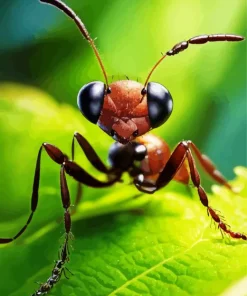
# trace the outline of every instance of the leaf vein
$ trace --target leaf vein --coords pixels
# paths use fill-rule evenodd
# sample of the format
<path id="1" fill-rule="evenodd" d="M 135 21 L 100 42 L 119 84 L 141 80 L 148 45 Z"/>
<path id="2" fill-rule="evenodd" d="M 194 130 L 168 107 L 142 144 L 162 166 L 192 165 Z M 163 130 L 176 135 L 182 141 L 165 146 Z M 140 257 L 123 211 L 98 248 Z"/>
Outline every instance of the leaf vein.
<path id="1" fill-rule="evenodd" d="M 209 239 L 202 239 L 202 235 L 197 241 L 193 243 L 190 247 L 183 251 L 177 254 L 165 259 L 153 266 L 145 270 L 145 271 L 134 277 L 109 294 L 108 296 L 112 296 L 117 294 L 116 293 L 122 290 L 127 287 L 132 283 L 136 281 L 142 277 L 147 275 L 150 272 L 161 266 L 166 263 L 190 251 L 190 250 L 201 242 L 209 241 Z"/>

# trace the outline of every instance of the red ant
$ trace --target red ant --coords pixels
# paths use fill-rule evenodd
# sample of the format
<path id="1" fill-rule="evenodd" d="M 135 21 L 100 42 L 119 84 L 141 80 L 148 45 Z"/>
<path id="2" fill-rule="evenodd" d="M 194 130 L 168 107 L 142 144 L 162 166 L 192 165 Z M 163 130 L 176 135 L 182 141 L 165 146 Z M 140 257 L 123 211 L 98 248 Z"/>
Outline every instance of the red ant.
<path id="1" fill-rule="evenodd" d="M 220 230 L 233 238 L 247 240 L 246 235 L 232 231 L 218 212 L 210 207 L 206 192 L 201 185 L 200 177 L 194 161 L 193 152 L 207 173 L 217 182 L 231 190 L 231 187 L 223 176 L 215 167 L 208 157 L 202 154 L 192 141 L 181 141 L 171 154 L 167 144 L 161 139 L 156 136 L 146 133 L 152 129 L 160 126 L 170 118 L 173 107 L 173 99 L 168 90 L 161 84 L 154 82 L 149 82 L 150 77 L 159 64 L 168 56 L 173 56 L 187 49 L 190 44 L 203 44 L 209 42 L 228 41 L 232 42 L 245 40 L 242 36 L 223 34 L 201 35 L 179 43 L 163 55 L 153 67 L 148 75 L 144 85 L 138 82 L 130 80 L 117 81 L 109 84 L 106 72 L 98 51 L 84 24 L 74 12 L 60 0 L 40 0 L 40 1 L 54 6 L 61 10 L 74 21 L 82 34 L 92 48 L 102 70 L 105 79 L 105 83 L 97 81 L 91 82 L 82 87 L 78 95 L 78 106 L 83 115 L 91 122 L 96 124 L 116 141 L 110 148 L 109 155 L 110 169 L 103 163 L 87 140 L 80 133 L 75 133 L 72 142 L 72 161 L 59 149 L 51 144 L 43 143 L 39 150 L 35 170 L 31 203 L 31 213 L 24 227 L 13 238 L 0 238 L 0 244 L 10 243 L 22 235 L 31 221 L 38 204 L 38 197 L 40 173 L 41 154 L 43 147 L 52 160 L 61 166 L 60 175 L 60 182 L 62 202 L 64 210 L 64 219 L 66 236 L 64 245 L 62 249 L 67 249 L 68 240 L 71 230 L 70 197 L 65 172 L 81 184 L 97 188 L 108 187 L 119 181 L 124 172 L 128 172 L 133 179 L 134 185 L 141 191 L 147 193 L 153 193 L 167 185 L 172 179 L 188 185 L 190 177 L 197 190 L 201 202 L 207 209 L 208 215 L 217 223 Z M 108 180 L 104 182 L 96 179 L 73 161 L 75 139 L 92 165 L 99 171 L 105 174 Z M 48 279 L 49 285 L 44 284 L 35 295 L 45 295 L 59 279 L 64 267 L 57 260 L 52 277 Z M 61 258 L 63 264 L 70 259 L 62 251 Z M 58 269 L 58 275 L 54 275 Z M 185 161 L 189 164 L 187 168 Z"/>

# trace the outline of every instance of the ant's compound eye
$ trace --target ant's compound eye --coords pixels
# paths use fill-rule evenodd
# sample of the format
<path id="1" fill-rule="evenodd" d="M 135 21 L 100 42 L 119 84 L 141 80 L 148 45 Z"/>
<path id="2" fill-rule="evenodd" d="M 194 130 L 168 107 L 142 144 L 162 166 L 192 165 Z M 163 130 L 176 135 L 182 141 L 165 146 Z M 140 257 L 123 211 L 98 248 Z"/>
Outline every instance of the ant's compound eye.
<path id="1" fill-rule="evenodd" d="M 78 94 L 77 101 L 78 106 L 82 114 L 91 122 L 95 124 L 96 124 L 99 118 L 102 108 L 104 101 L 105 90 L 105 86 L 103 82 L 96 81 L 87 84 L 83 86 L 80 90 Z"/>
<path id="2" fill-rule="evenodd" d="M 161 125 L 168 119 L 171 114 L 173 107 L 173 100 L 170 93 L 169 92 L 164 86 L 158 83 L 153 82 L 149 82 L 147 86 L 147 99 L 149 118 L 152 128 L 155 128 Z"/>
<path id="3" fill-rule="evenodd" d="M 139 135 L 139 131 L 137 130 L 135 131 L 134 131 L 132 135 L 135 137 L 137 137 Z"/>

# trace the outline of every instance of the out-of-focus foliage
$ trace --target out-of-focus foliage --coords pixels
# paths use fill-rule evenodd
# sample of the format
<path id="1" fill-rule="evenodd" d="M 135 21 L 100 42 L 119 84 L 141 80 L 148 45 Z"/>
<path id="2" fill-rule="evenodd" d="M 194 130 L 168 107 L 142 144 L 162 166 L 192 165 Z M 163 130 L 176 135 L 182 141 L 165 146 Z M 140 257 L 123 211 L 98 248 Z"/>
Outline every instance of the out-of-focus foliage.
<path id="1" fill-rule="evenodd" d="M 76 238 L 71 256 L 71 269 L 76 275 L 69 281 L 62 280 L 52 295 L 81 295 L 81 289 L 88 295 L 120 295 L 149 294 L 143 290 L 154 277 L 162 286 L 157 286 L 156 294 L 150 290 L 150 294 L 156 296 L 163 289 L 180 289 L 178 293 L 191 289 L 188 293 L 205 295 L 215 285 L 215 295 L 243 276 L 247 269 L 244 261 L 245 243 L 221 241 L 219 233 L 208 227 L 209 220 L 196 195 L 191 201 L 187 189 L 173 182 L 168 188 L 152 196 L 152 202 L 143 216 L 124 214 L 94 217 L 145 205 L 151 197 L 144 196 L 134 202 L 130 198 L 137 193 L 135 188 L 122 184 L 102 191 L 84 187 L 84 199 L 72 228 Z M 77 92 L 82 85 L 90 81 L 103 79 L 102 74 L 89 46 L 79 33 L 72 21 L 51 6 L 40 4 L 38 0 L 0 0 L 0 80 L 17 82 L 22 84 L 0 84 L 0 237 L 12 235 L 25 223 L 28 213 L 36 156 L 41 143 L 50 141 L 69 155 L 73 131 L 78 130 L 91 142 L 105 161 L 112 140 L 97 127 L 87 122 L 75 108 Z M 152 76 L 152 80 L 162 83 L 171 91 L 174 101 L 174 112 L 166 124 L 153 132 L 163 137 L 173 146 L 182 139 L 191 139 L 211 158 L 228 178 L 233 178 L 233 167 L 247 164 L 246 42 L 236 43 L 217 43 L 193 46 L 177 56 L 167 58 Z M 152 66 L 160 57 L 160 51 L 164 52 L 180 41 L 203 33 L 233 33 L 246 35 L 245 25 L 247 16 L 246 1 L 208 1 L 156 0 L 152 1 L 130 0 L 83 1 L 67 0 L 67 4 L 73 8 L 83 20 L 93 38 L 97 37 L 96 42 L 110 78 L 114 80 L 125 74 L 132 79 L 138 79 L 143 82 Z M 42 163 L 42 174 L 39 206 L 33 222 L 23 236 L 14 243 L 0 249 L 1 284 L 0 295 L 28 295 L 35 288 L 34 281 L 43 280 L 49 276 L 59 245 L 59 238 L 63 233 L 63 227 L 54 222 L 63 215 L 59 190 L 59 169 L 44 153 Z M 212 197 L 215 207 L 221 209 L 234 229 L 244 231 L 246 227 L 245 188 L 238 197 L 220 189 Z M 77 149 L 76 160 L 92 173 L 96 173 Z M 246 180 L 245 173 L 240 169 L 238 175 L 244 175 L 236 180 L 241 188 Z M 168 260 L 167 270 L 154 268 L 161 260 Z M 131 282 L 132 286 L 123 283 L 143 272 L 145 276 Z M 75 183 L 69 179 L 71 197 L 75 196 Z M 165 279 L 172 281 L 181 271 L 181 277 L 176 278 L 178 285 L 166 284 Z M 95 265 L 100 265 L 106 272 L 102 274 Z M 22 86 L 23 84 L 35 86 L 40 89 Z M 207 184 L 207 180 L 203 174 L 203 185 Z M 117 272 L 112 277 L 112 267 Z M 116 257 L 121 258 L 120 262 L 115 262 Z M 172 275 L 166 274 L 169 267 Z M 73 293 L 70 287 L 77 287 Z M 82 219 L 96 217 L 87 221 Z M 187 277 L 182 273 L 187 270 Z M 124 289 L 118 290 L 122 284 Z"/>
<path id="2" fill-rule="evenodd" d="M 139 192 L 132 186 L 120 184 L 106 190 L 98 190 L 87 189 L 84 194 L 84 200 L 78 208 L 73 223 L 73 232 L 76 239 L 72 243 L 71 260 L 67 267 L 75 274 L 68 280 L 62 279 L 50 295 L 86 295 L 90 296 L 121 295 L 199 295 L 217 295 L 245 275 L 247 266 L 245 258 L 247 244 L 237 241 L 223 240 L 219 231 L 214 230 L 206 213 L 206 209 L 200 204 L 196 191 L 177 184 L 173 183 L 153 196 L 142 194 L 137 199 L 133 197 Z M 0 127 L 4 132 L 6 144 L 11 140 L 17 142 L 23 156 L 22 167 L 16 167 L 15 163 L 19 157 L 15 150 L 2 150 L 5 156 L 2 163 L 4 168 L 12 164 L 16 169 L 11 172 L 11 178 L 2 172 L 1 196 L 8 196 L 19 197 L 4 200 L 5 210 L 0 222 L 1 236 L 13 235 L 26 221 L 29 196 L 25 196 L 26 191 L 31 192 L 33 166 L 39 146 L 44 136 L 50 141 L 58 143 L 62 149 L 66 149 L 65 139 L 69 139 L 74 123 L 78 125 L 93 144 L 97 143 L 89 123 L 79 125 L 80 115 L 67 105 L 60 106 L 44 93 L 35 89 L 12 84 L 0 85 L 0 91 L 4 99 L 0 99 Z M 2 270 L 0 291 L 1 295 L 30 295 L 36 287 L 34 281 L 44 281 L 50 274 L 57 251 L 62 240 L 63 226 L 55 221 L 63 214 L 59 196 L 58 175 L 58 165 L 50 165 L 47 155 L 43 152 L 41 187 L 39 206 L 32 223 L 23 237 L 14 243 L 0 247 L 0 269 Z M 215 185 L 213 189 L 214 194 L 209 196 L 210 203 L 224 215 L 234 230 L 243 231 L 247 226 L 246 214 L 247 210 L 247 170 L 240 167 L 235 170 L 238 177 L 232 184 L 239 194 L 233 194 L 226 189 Z M 31 125 L 36 132 L 35 141 L 37 145 L 28 143 L 29 137 L 25 137 L 25 132 Z M 98 150 L 106 153 L 107 138 Z M 67 125 L 62 126 L 61 113 L 69 121 Z M 89 166 L 86 161 L 76 157 L 88 170 Z M 14 117 L 17 129 L 8 124 Z M 142 214 L 130 211 L 140 209 L 144 210 Z M 18 127 L 18 122 L 22 122 L 22 128 Z M 74 181 L 69 188 L 74 189 Z M 116 215 L 109 215 L 118 212 L 122 212 Z"/>

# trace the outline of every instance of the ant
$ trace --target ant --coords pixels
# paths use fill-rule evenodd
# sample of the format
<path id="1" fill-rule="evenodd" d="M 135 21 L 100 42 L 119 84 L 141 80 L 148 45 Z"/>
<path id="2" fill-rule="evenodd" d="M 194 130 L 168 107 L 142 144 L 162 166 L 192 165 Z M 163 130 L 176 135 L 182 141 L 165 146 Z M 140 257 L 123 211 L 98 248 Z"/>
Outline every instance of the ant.
<path id="1" fill-rule="evenodd" d="M 67 261 L 69 261 L 69 256 L 68 258 L 69 253 L 68 246 L 68 241 L 69 237 L 67 236 L 65 239 L 64 245 L 62 247 L 61 253 L 59 257 L 60 259 L 56 261 L 54 267 L 52 271 L 52 274 L 45 283 L 41 283 L 40 286 L 40 287 L 36 292 L 31 295 L 33 296 L 37 296 L 46 295 L 60 279 L 63 273 L 68 280 L 68 277 L 66 276 L 65 269 L 66 269 L 72 274 L 68 269 L 64 266 Z"/>
<path id="2" fill-rule="evenodd" d="M 107 187 L 121 181 L 122 174 L 127 171 L 132 178 L 134 184 L 139 191 L 151 194 L 167 185 L 172 179 L 185 184 L 189 183 L 190 177 L 197 190 L 200 201 L 207 210 L 208 214 L 217 225 L 221 232 L 227 234 L 232 238 L 247 240 L 246 234 L 232 231 L 219 212 L 210 206 L 207 195 L 201 184 L 200 176 L 196 167 L 193 152 L 205 170 L 215 181 L 232 191 L 231 186 L 206 155 L 202 154 L 195 144 L 191 141 L 182 141 L 178 143 L 172 153 L 165 141 L 154 135 L 145 133 L 160 126 L 167 121 L 173 111 L 173 100 L 169 91 L 161 84 L 149 81 L 152 74 L 157 67 L 166 57 L 175 55 L 187 49 L 190 44 L 204 44 L 208 42 L 236 42 L 244 40 L 244 37 L 230 34 L 222 34 L 200 35 L 178 43 L 163 55 L 153 67 L 147 77 L 144 84 L 131 80 L 121 80 L 109 84 L 106 72 L 94 41 L 90 36 L 85 26 L 77 15 L 65 4 L 59 0 L 39 0 L 41 2 L 55 6 L 73 20 L 84 37 L 90 44 L 103 73 L 105 83 L 98 81 L 90 82 L 82 87 L 78 95 L 78 106 L 84 117 L 92 123 L 97 125 L 115 140 L 109 150 L 110 168 L 104 164 L 88 141 L 79 133 L 74 133 L 72 144 L 72 156 L 71 160 L 58 148 L 51 144 L 43 143 L 39 150 L 36 163 L 31 201 L 31 213 L 26 223 L 13 238 L 0 238 L 0 244 L 6 244 L 15 240 L 23 234 L 31 222 L 38 203 L 40 174 L 41 154 L 44 149 L 54 162 L 60 165 L 60 183 L 62 203 L 64 210 L 65 240 L 59 260 L 57 260 L 51 276 L 34 295 L 45 295 L 58 282 L 64 270 L 64 264 L 69 261 L 68 242 L 71 235 L 71 229 L 70 196 L 67 184 L 66 173 L 72 177 L 80 184 L 97 188 Z M 92 176 L 74 161 L 74 148 L 76 140 L 90 163 L 99 171 L 105 174 L 107 181 L 101 181 Z"/>

